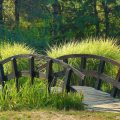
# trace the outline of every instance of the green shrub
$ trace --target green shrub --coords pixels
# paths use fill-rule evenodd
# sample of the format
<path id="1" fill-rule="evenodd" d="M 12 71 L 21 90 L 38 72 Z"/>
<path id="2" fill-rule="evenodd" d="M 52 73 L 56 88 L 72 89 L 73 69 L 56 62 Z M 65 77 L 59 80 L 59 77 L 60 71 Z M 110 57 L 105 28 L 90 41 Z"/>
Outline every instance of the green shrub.
<path id="1" fill-rule="evenodd" d="M 66 55 L 71 54 L 93 54 L 103 56 L 109 58 L 111 58 L 117 61 L 120 61 L 120 49 L 118 45 L 117 45 L 115 40 L 111 39 L 108 39 L 106 40 L 102 38 L 99 39 L 95 38 L 89 38 L 87 39 L 86 39 L 81 42 L 73 42 L 67 43 L 63 45 L 50 47 L 50 50 L 47 51 L 48 56 L 55 58 Z M 116 76 L 117 70 L 119 68 L 114 67 L 110 64 L 107 64 L 105 67 L 105 68 L 104 72 L 114 77 Z M 87 69 L 92 69 L 97 70 L 97 69 L 99 62 L 98 60 L 92 59 L 88 59 L 87 62 Z M 78 68 L 79 68 L 80 64 L 80 59 L 69 59 L 69 64 L 74 66 Z M 93 78 L 89 77 L 85 80 L 87 85 L 91 86 L 95 86 L 95 80 Z M 111 86 L 104 83 L 102 87 L 103 90 L 105 91 L 109 91 L 111 88 Z M 74 81 L 76 78 L 75 76 Z"/>
<path id="2" fill-rule="evenodd" d="M 51 94 L 48 94 L 47 87 L 47 85 L 42 81 L 36 79 L 34 85 L 30 86 L 28 81 L 21 87 L 19 92 L 16 92 L 15 84 L 11 84 L 11 86 L 8 84 L 6 84 L 3 90 L 3 93 L 1 90 L 0 95 L 0 109 L 3 110 L 14 110 L 31 109 L 47 108 L 64 109 L 68 110 L 71 109 L 82 110 L 84 107 L 82 103 L 83 97 L 82 93 L 68 93 L 70 94 L 64 93 L 58 93 L 53 91 Z"/>
<path id="3" fill-rule="evenodd" d="M 24 44 L 12 43 L 14 44 L 6 42 L 1 42 L 0 45 L 0 60 L 3 60 L 9 57 L 20 54 L 33 54 L 35 51 L 31 48 L 27 46 Z M 19 62 L 18 63 L 19 69 L 24 69 L 28 68 L 27 61 L 28 60 L 22 59 L 17 61 Z M 11 63 L 8 63 L 4 65 L 5 72 L 10 72 L 11 70 Z"/>

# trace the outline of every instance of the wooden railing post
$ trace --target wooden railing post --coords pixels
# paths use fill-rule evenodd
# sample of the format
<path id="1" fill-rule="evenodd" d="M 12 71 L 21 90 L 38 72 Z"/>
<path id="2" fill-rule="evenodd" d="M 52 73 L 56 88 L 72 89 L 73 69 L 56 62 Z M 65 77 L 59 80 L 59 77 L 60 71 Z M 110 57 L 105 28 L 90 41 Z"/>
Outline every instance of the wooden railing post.
<path id="1" fill-rule="evenodd" d="M 103 73 L 104 72 L 105 62 L 104 60 L 100 60 L 100 63 L 98 67 L 98 73 L 99 75 Z M 95 83 L 95 88 L 98 90 L 100 90 L 102 81 L 101 79 L 97 78 L 96 85 Z"/>
<path id="2" fill-rule="evenodd" d="M 17 93 L 19 90 L 19 80 L 18 82 L 19 75 L 18 71 L 16 58 L 13 58 L 11 59 L 12 63 L 13 73 L 15 77 L 16 85 Z"/>
<path id="3" fill-rule="evenodd" d="M 53 78 L 52 73 L 53 75 L 53 72 L 52 67 L 53 63 L 52 59 L 47 62 L 46 73 L 46 77 L 48 80 L 48 91 L 50 94 L 51 90 L 51 86 Z"/>
<path id="4" fill-rule="evenodd" d="M 31 79 L 31 83 L 33 86 L 34 82 L 35 73 L 34 70 L 34 57 L 32 55 L 29 59 L 29 71 Z"/>
<path id="5" fill-rule="evenodd" d="M 114 85 L 111 93 L 112 98 L 113 97 L 116 97 L 118 91 L 118 87 L 117 89 Z M 116 79 L 119 83 L 120 81 L 120 68 L 119 68 Z"/>
<path id="6" fill-rule="evenodd" d="M 5 83 L 3 82 L 5 82 L 4 69 L 2 64 L 0 64 L 0 76 L 2 87 L 4 87 Z"/>
<path id="7" fill-rule="evenodd" d="M 86 61 L 87 61 L 86 57 L 81 57 L 81 59 L 80 69 L 81 73 L 83 71 L 86 69 Z M 84 86 L 84 80 L 80 80 L 80 83 L 78 83 L 82 86 Z"/>
<path id="8" fill-rule="evenodd" d="M 66 90 L 66 92 L 70 92 L 70 81 L 72 73 L 72 72 L 71 68 L 67 68 L 65 73 L 65 77 L 63 86 L 62 91 Z"/>
<path id="9" fill-rule="evenodd" d="M 63 63 L 64 62 L 68 64 L 68 59 L 63 59 Z"/>

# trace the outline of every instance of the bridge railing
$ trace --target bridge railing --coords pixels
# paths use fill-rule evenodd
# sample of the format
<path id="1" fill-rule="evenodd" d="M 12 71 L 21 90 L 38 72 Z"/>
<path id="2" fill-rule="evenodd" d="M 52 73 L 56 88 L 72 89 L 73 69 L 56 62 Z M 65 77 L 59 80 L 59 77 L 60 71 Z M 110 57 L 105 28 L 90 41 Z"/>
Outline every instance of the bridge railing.
<path id="1" fill-rule="evenodd" d="M 81 61 L 79 71 L 86 75 L 87 76 L 95 77 L 97 79 L 96 82 L 95 88 L 99 90 L 100 90 L 102 83 L 102 81 L 104 81 L 112 85 L 113 87 L 111 94 L 111 96 L 116 97 L 117 93 L 120 88 L 120 63 L 116 61 L 109 58 L 104 57 L 96 55 L 88 54 L 70 54 L 72 55 L 68 55 L 62 56 L 56 59 L 59 59 L 65 61 L 63 62 L 70 63 L 68 62 L 70 58 L 80 58 Z M 105 65 L 107 63 L 109 63 L 113 65 L 113 66 L 117 66 L 118 68 L 118 73 L 117 71 L 116 79 L 114 79 L 110 76 L 104 73 Z M 98 69 L 96 70 L 87 70 L 86 67 L 87 61 L 89 58 L 99 60 L 99 62 Z M 84 85 L 84 81 L 83 81 L 81 85 Z"/>
<path id="2" fill-rule="evenodd" d="M 84 74 L 82 73 L 78 70 L 65 63 L 60 60 L 51 58 L 49 57 L 36 55 L 30 54 L 22 54 L 20 55 L 16 55 L 8 58 L 4 60 L 0 61 L 0 81 L 2 85 L 3 88 L 5 84 L 8 80 L 10 80 L 15 79 L 17 91 L 19 91 L 19 78 L 23 76 L 29 76 L 31 79 L 31 84 L 35 83 L 34 82 L 34 78 L 36 77 L 39 78 L 43 78 L 43 77 L 47 79 L 48 79 L 48 91 L 50 92 L 51 88 L 52 80 L 53 82 L 54 75 L 56 75 L 59 73 L 54 73 L 53 68 L 53 64 L 56 63 L 63 67 L 64 69 L 64 74 L 65 72 L 63 91 L 64 89 L 68 91 L 70 90 L 70 84 L 71 74 L 73 73 L 80 77 L 82 79 L 84 79 Z M 29 68 L 28 70 L 24 70 L 20 71 L 18 68 L 18 64 L 17 61 L 22 58 L 24 58 L 28 60 L 29 64 Z M 9 62 L 13 63 L 12 64 L 12 72 L 8 74 L 5 74 L 4 67 L 5 64 Z M 38 66 L 35 65 L 35 61 L 36 62 L 42 60 L 43 60 L 47 63 L 45 64 L 40 63 L 40 65 L 37 64 Z M 45 70 L 45 72 L 41 72 L 44 68 Z M 36 71 L 35 67 L 39 68 Z"/>

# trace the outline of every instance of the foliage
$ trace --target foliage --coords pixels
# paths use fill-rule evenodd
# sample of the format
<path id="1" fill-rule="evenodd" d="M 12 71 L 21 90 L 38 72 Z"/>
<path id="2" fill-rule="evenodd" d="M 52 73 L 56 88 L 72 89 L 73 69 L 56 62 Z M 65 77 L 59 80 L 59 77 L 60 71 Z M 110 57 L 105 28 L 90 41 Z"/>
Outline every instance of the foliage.
<path id="1" fill-rule="evenodd" d="M 72 54 L 93 54 L 102 56 L 113 59 L 117 61 L 120 61 L 120 49 L 118 45 L 115 43 L 117 42 L 112 40 L 114 39 L 109 39 L 105 40 L 104 38 L 97 39 L 99 38 L 89 38 L 87 39 L 86 39 L 81 42 L 74 42 L 74 41 L 63 45 L 50 47 L 50 50 L 47 51 L 48 56 L 56 58 L 62 56 Z M 117 73 L 118 68 L 110 64 L 106 64 L 104 72 L 115 78 L 115 77 Z M 85 69 L 92 70 L 97 70 L 97 69 L 99 62 L 98 60 L 92 59 L 88 59 L 87 62 L 87 68 Z M 79 68 L 80 64 L 80 60 L 79 58 L 77 59 L 70 59 L 68 63 L 74 66 L 77 68 Z M 91 86 L 95 86 L 95 80 L 94 82 L 93 78 L 87 78 L 86 83 L 87 85 Z M 105 91 L 110 90 L 110 86 L 108 85 L 104 85 L 102 86 Z M 75 77 L 74 81 L 76 79 Z"/>
<path id="2" fill-rule="evenodd" d="M 58 93 L 54 91 L 50 94 L 48 94 L 47 87 L 47 86 L 44 82 L 37 79 L 36 78 L 36 82 L 31 86 L 29 85 L 29 81 L 28 81 L 22 85 L 19 92 L 17 94 L 15 86 L 14 81 L 12 81 L 12 84 L 7 83 L 4 88 L 4 90 L 0 92 L 0 109 L 3 110 L 14 110 L 27 109 L 31 109 L 48 108 L 65 109 L 65 110 L 74 109 L 81 110 L 83 109 L 83 105 L 82 103 L 83 97 L 82 93 L 68 93 L 70 94 L 64 93 Z"/>
<path id="3" fill-rule="evenodd" d="M 44 53 L 45 48 L 47 48 L 49 41 L 50 38 L 49 31 L 48 29 L 47 31 L 45 27 L 44 29 L 44 25 L 45 23 L 47 28 L 47 23 L 46 22 L 42 22 L 42 21 L 38 23 L 36 23 L 33 25 L 32 25 L 28 22 L 23 21 L 23 24 L 22 22 L 21 27 L 12 29 L 8 29 L 8 27 L 3 27 L 0 33 L 1 34 L 0 37 L 0 41 L 3 41 L 4 40 L 8 42 L 12 42 L 12 43 L 16 42 L 20 44 L 24 44 L 25 42 L 25 44 L 31 46 L 29 47 L 35 48 L 38 52 L 42 52 Z M 38 26 L 39 23 L 40 25 L 40 27 L 35 27 Z M 48 34 L 47 36 L 45 35 Z"/>
<path id="4" fill-rule="evenodd" d="M 3 60 L 9 57 L 20 54 L 32 54 L 36 51 L 35 50 L 29 47 L 24 44 L 15 43 L 1 42 L 0 45 L 0 60 Z M 23 59 L 22 60 L 18 60 L 18 63 L 19 69 L 24 69 L 28 67 L 27 62 L 27 60 Z M 10 74 L 11 70 L 11 67 L 12 69 L 11 63 L 7 63 L 4 65 L 4 69 L 6 73 L 9 72 Z"/>
<path id="5" fill-rule="evenodd" d="M 39 51 L 46 48 L 48 44 L 57 44 L 61 43 L 65 41 L 69 41 L 74 38 L 77 39 L 81 40 L 83 38 L 87 36 L 96 36 L 115 37 L 119 39 L 120 35 L 119 28 L 120 30 L 120 24 L 119 20 L 120 16 L 120 5 L 118 1 L 118 0 L 85 0 L 52 0 L 43 0 L 45 1 L 37 0 L 22 0 L 19 4 L 20 10 L 18 11 L 19 21 L 19 26 L 16 27 L 20 29 L 16 31 L 15 20 L 17 14 L 15 14 L 15 5 L 13 1 L 9 0 L 4 0 L 3 7 L 3 17 L 4 23 L 3 27 L 0 27 L 0 38 L 2 39 L 6 39 L 9 41 L 13 41 L 24 42 L 31 45 L 33 47 L 37 48 Z M 58 6 L 57 5 L 54 9 L 53 5 L 57 2 Z M 15 0 L 18 1 L 20 0 Z"/>

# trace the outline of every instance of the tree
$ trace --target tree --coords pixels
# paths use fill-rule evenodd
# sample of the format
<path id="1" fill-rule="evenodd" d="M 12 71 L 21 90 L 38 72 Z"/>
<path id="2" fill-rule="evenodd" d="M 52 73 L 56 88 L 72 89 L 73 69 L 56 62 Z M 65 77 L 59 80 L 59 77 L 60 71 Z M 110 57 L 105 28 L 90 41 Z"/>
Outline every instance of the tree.
<path id="1" fill-rule="evenodd" d="M 20 1 L 22 0 L 14 0 L 15 8 L 15 22 L 17 26 L 19 25 L 20 15 Z"/>
<path id="2" fill-rule="evenodd" d="M 59 27 L 60 21 L 60 17 L 59 19 L 61 8 L 61 7 L 58 1 L 59 0 L 54 0 L 56 1 L 52 4 L 53 12 L 53 22 L 52 31 L 53 41 L 56 42 L 54 41 L 59 42 L 57 41 L 56 41 Z"/>
<path id="3" fill-rule="evenodd" d="M 93 0 L 93 7 L 96 20 L 96 36 L 100 35 L 99 34 L 99 30 L 100 32 L 99 28 L 100 30 L 99 25 L 99 20 L 97 8 L 97 0 Z"/>
<path id="4" fill-rule="evenodd" d="M 0 24 L 3 24 L 3 0 L 0 0 Z"/>
<path id="5" fill-rule="evenodd" d="M 109 34 L 109 14 L 108 1 L 107 0 L 103 0 L 102 3 L 103 8 L 104 10 L 105 24 L 105 37 L 107 38 Z"/>

